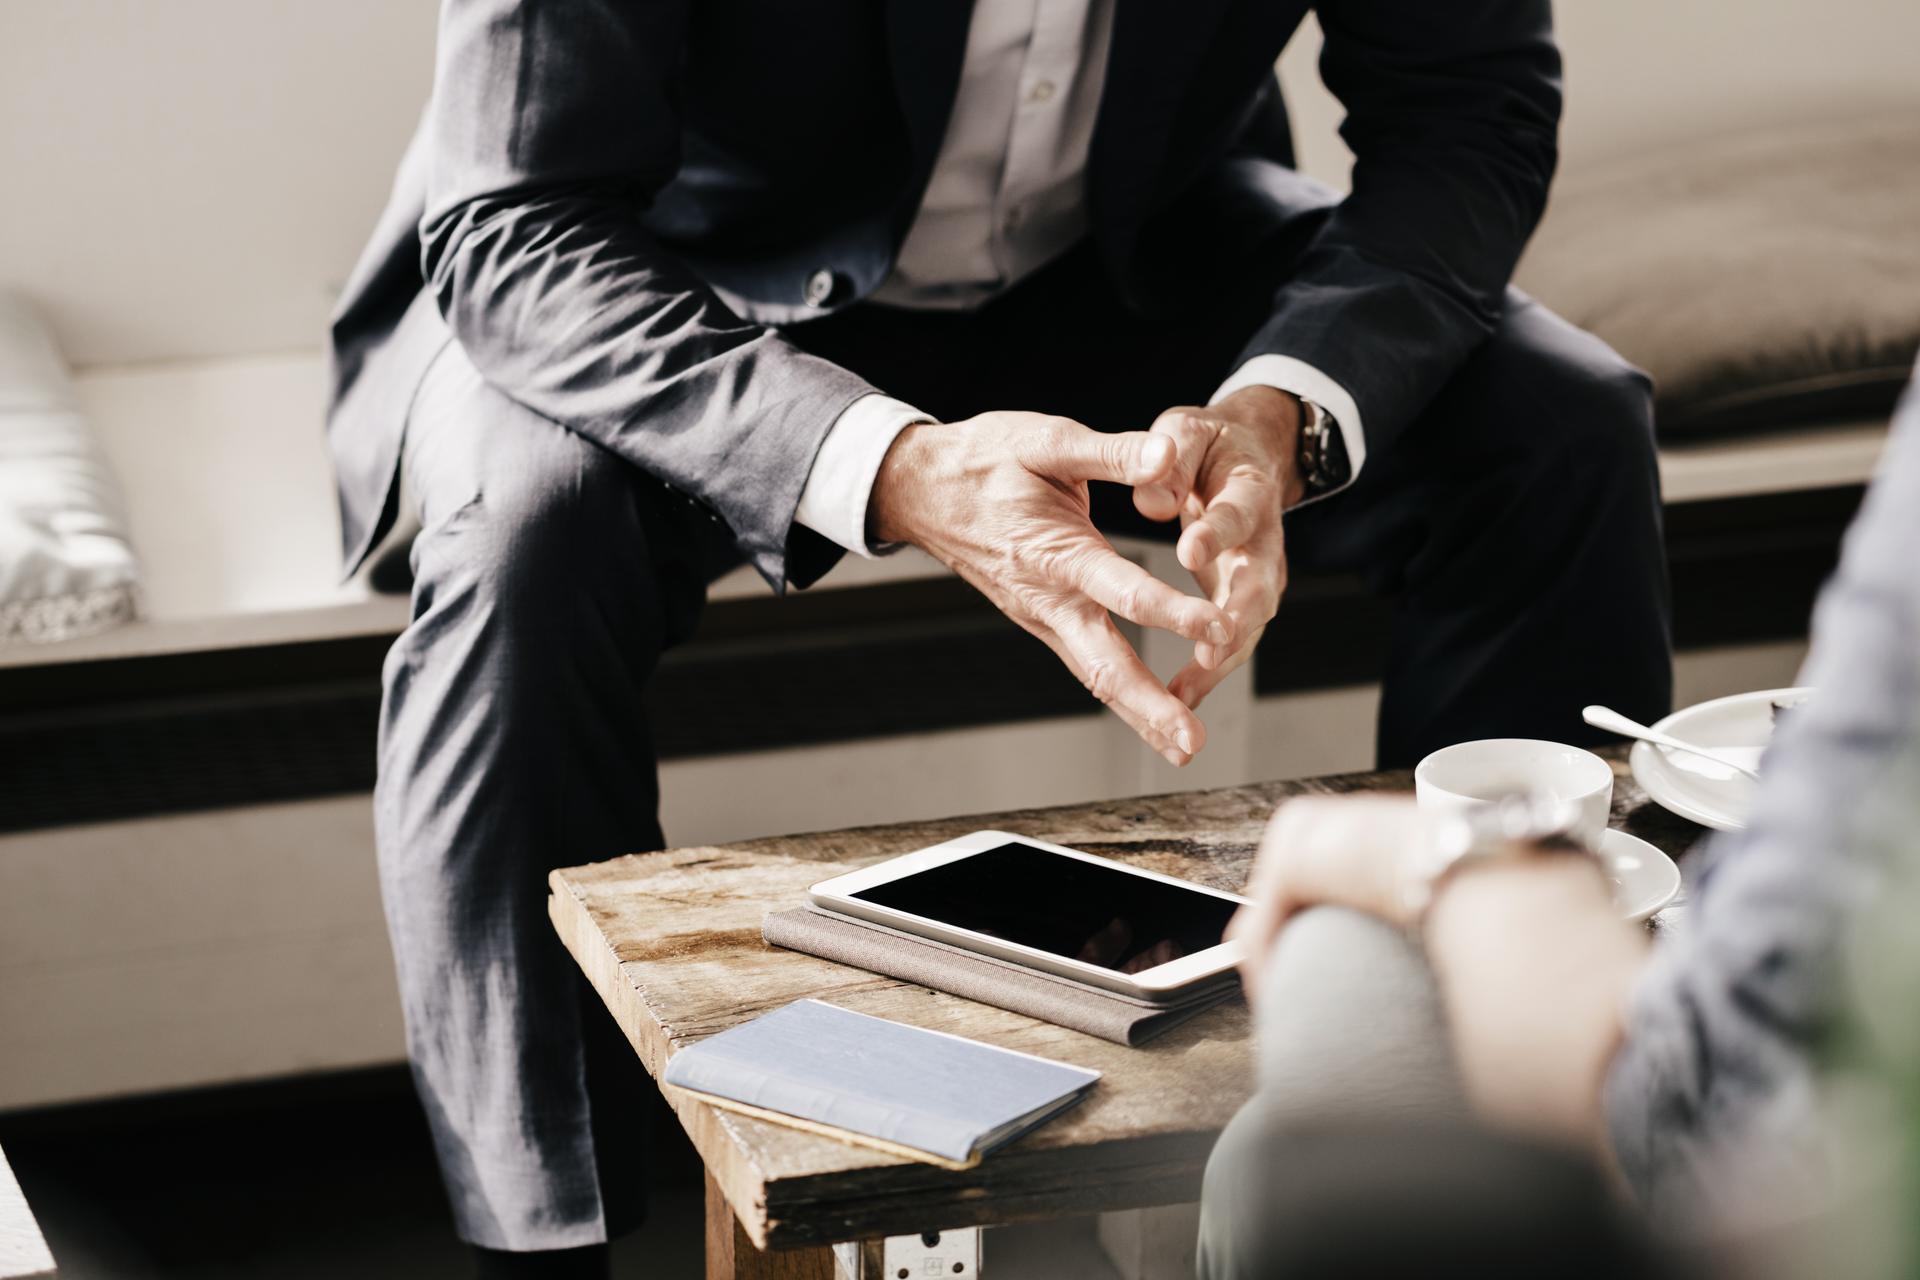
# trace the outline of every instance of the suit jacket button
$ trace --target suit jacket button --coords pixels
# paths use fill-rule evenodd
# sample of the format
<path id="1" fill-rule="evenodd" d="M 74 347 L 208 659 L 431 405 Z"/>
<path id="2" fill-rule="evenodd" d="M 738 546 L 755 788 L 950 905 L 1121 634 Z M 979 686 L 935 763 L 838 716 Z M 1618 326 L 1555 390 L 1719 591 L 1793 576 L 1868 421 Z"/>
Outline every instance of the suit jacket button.
<path id="1" fill-rule="evenodd" d="M 832 271 L 823 267 L 811 274 L 806 281 L 803 295 L 805 303 L 810 307 L 823 308 L 829 305 L 839 291 L 840 278 Z"/>

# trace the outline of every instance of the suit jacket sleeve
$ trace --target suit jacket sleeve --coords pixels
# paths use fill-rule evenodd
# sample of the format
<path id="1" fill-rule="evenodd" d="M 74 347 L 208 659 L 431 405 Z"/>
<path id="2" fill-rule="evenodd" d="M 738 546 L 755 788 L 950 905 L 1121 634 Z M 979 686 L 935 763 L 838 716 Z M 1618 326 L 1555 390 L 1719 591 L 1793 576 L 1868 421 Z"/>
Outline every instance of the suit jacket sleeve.
<path id="1" fill-rule="evenodd" d="M 1386 449 L 1495 325 L 1514 265 L 1543 209 L 1556 158 L 1560 65 L 1546 0 L 1491 0 L 1438 4 L 1425 0 L 1325 0 L 1316 8 L 1326 37 L 1320 66 L 1324 80 L 1348 111 L 1341 133 L 1356 156 L 1351 191 L 1318 231 L 1293 279 L 1277 293 L 1275 309 L 1241 357 L 1276 353 L 1302 360 L 1350 390 L 1365 421 L 1370 454 Z"/>
<path id="2" fill-rule="evenodd" d="M 793 515 L 816 449 L 841 410 L 872 388 L 854 374 L 797 350 L 772 331 L 740 319 L 643 227 L 638 216 L 680 165 L 679 85 L 688 0 L 445 0 L 430 124 L 430 178 L 421 234 L 424 276 L 452 332 L 487 381 L 526 408 L 611 450 L 721 516 L 749 559 L 777 590 L 784 586 Z"/>

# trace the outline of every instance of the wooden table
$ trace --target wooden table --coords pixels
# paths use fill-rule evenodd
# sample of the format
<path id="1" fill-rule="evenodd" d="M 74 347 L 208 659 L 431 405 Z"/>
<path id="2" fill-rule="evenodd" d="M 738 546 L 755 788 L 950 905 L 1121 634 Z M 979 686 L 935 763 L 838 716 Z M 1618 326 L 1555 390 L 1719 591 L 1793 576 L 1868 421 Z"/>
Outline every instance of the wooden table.
<path id="1" fill-rule="evenodd" d="M 983 828 L 1010 829 L 1228 891 L 1243 888 L 1263 825 L 1279 800 L 1300 794 L 1411 790 L 1410 773 L 1351 775 L 638 854 L 551 874 L 550 914 L 556 928 L 655 1079 L 676 1050 L 804 996 L 1097 1069 L 1105 1076 L 1086 1103 L 966 1172 L 946 1171 L 712 1108 L 669 1086 L 662 1089 L 708 1169 L 708 1276 L 832 1277 L 829 1243 L 1195 1200 L 1213 1141 L 1250 1092 L 1250 1025 L 1242 1003 L 1215 1008 L 1137 1050 L 868 972 L 766 946 L 760 935 L 765 913 L 802 902 L 806 886 L 834 874 Z M 1678 856 L 1700 830 L 1646 801 L 1615 751 L 1615 823 Z"/>

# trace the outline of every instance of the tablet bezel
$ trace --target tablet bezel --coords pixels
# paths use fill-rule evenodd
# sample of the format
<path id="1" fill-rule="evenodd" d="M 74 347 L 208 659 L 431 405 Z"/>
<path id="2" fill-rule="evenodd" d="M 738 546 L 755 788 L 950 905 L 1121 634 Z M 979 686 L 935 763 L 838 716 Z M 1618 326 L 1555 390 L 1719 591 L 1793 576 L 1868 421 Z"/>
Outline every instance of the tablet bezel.
<path id="1" fill-rule="evenodd" d="M 857 898 L 853 894 L 978 854 L 1007 843 L 1018 843 L 1244 905 L 1246 898 L 1020 834 L 997 830 L 982 830 L 810 885 L 808 898 L 819 908 L 877 923 L 1114 992 L 1159 1003 L 1228 973 L 1238 965 L 1243 950 L 1237 942 L 1226 942 L 1135 974 L 1128 974 Z"/>

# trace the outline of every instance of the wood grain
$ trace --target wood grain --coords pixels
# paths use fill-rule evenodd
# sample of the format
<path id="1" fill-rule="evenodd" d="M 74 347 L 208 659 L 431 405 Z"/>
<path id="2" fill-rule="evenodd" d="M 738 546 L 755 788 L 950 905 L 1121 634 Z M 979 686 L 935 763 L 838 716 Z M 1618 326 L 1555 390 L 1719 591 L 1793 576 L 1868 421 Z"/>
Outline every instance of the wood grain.
<path id="1" fill-rule="evenodd" d="M 54 1273 L 54 1261 L 33 1215 L 3 1153 L 0 1151 L 0 1280 L 49 1275 Z"/>
<path id="2" fill-rule="evenodd" d="M 662 1088 L 748 1238 L 755 1246 L 794 1246 L 1194 1200 L 1213 1140 L 1249 1094 L 1251 1071 L 1249 1018 L 1241 1002 L 1214 1008 L 1141 1048 L 1130 1049 L 994 1008 L 764 944 L 759 932 L 764 913 L 802 901 L 807 885 L 843 871 L 989 826 L 1024 833 L 1221 889 L 1242 889 L 1265 821 L 1280 800 L 1300 794 L 1411 790 L 1405 772 L 1344 776 L 806 835 L 630 856 L 552 873 L 550 913 L 557 930 L 655 1079 L 676 1050 L 801 997 L 818 997 L 852 1009 L 1101 1070 L 1105 1077 L 1086 1103 L 968 1171 L 946 1171 L 712 1108 L 668 1085 Z M 1647 802 L 1612 752 L 1616 765 L 1615 823 L 1677 855 L 1700 831 Z"/>
<path id="3" fill-rule="evenodd" d="M 705 1272 L 707 1280 L 835 1280 L 835 1265 L 831 1250 L 823 1245 L 784 1251 L 761 1251 L 743 1231 L 718 1184 L 709 1173 L 705 1185 Z"/>

